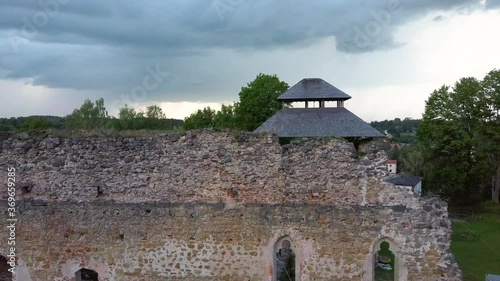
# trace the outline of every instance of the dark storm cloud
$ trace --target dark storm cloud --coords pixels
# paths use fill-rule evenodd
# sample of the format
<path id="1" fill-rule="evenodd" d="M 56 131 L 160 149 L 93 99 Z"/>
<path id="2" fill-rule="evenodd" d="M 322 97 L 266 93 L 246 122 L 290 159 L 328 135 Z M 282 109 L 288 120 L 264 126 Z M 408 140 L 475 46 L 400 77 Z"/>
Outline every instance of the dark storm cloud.
<path id="1" fill-rule="evenodd" d="M 364 52 L 392 45 L 392 31 L 400 25 L 430 11 L 452 9 L 464 5 L 477 3 L 477 0 L 389 0 L 376 2 L 363 0 L 335 1 L 264 0 L 256 1 L 243 0 L 185 1 L 149 1 L 145 3 L 135 1 L 65 0 L 68 4 L 46 5 L 48 10 L 57 10 L 45 25 L 42 16 L 37 17 L 36 13 L 45 11 L 37 1 L 29 0 L 17 0 L 1 9 L 0 16 L 0 27 L 4 29 L 16 29 L 14 34 L 26 37 L 22 30 L 39 29 L 31 40 L 45 42 L 102 44 L 111 46 L 172 49 L 219 47 L 227 47 L 231 48 L 248 47 L 261 48 L 302 43 L 327 36 L 337 36 L 348 41 L 356 39 L 357 29 L 372 37 L 371 23 L 377 22 L 382 28 L 379 40 L 371 40 L 369 47 L 358 52 Z M 37 28 L 26 28 L 25 17 L 36 26 L 37 22 L 42 23 L 43 27 Z M 57 3 L 62 0 L 41 0 L 40 3 Z"/>
<path id="2" fill-rule="evenodd" d="M 479 5 L 480 0 L 387 0 L 383 1 L 351 0 L 336 1 L 262 0 L 165 1 L 161 0 L 140 1 L 96 0 L 11 0 L 6 3 L 2 2 L 0 12 L 0 73 L 5 73 L 3 79 L 31 78 L 35 85 L 59 88 L 108 90 L 112 93 L 128 93 L 148 75 L 147 67 L 158 67 L 171 74 L 169 82 L 155 88 L 152 93 L 168 91 L 176 95 L 181 88 L 195 96 L 199 92 L 215 86 L 209 83 L 214 77 L 200 77 L 196 70 L 199 59 L 219 48 L 253 50 L 310 45 L 325 37 L 335 37 L 338 51 L 350 53 L 361 53 L 394 48 L 405 42 L 394 42 L 393 34 L 399 26 L 434 11 L 448 11 L 472 5 Z M 212 62 L 214 70 L 223 64 L 218 60 Z M 488 0 L 487 6 L 493 7 L 499 0 Z"/>

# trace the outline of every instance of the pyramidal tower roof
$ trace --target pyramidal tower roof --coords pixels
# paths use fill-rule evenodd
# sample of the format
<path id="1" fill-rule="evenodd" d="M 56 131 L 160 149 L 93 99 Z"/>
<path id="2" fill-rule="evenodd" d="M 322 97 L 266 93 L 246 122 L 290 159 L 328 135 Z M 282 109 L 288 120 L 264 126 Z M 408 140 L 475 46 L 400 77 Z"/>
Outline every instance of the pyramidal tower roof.
<path id="1" fill-rule="evenodd" d="M 319 78 L 305 78 L 293 86 L 287 91 L 278 97 L 279 101 L 287 102 L 306 101 L 344 101 L 349 99 L 352 97 L 345 93 L 329 83 Z"/>
<path id="2" fill-rule="evenodd" d="M 280 137 L 324 137 L 328 136 L 345 137 L 358 137 L 371 138 L 384 137 L 384 135 L 357 116 L 345 108 L 342 107 L 338 108 L 286 108 L 281 110 L 254 131 L 257 132 L 271 132 Z"/>
<path id="3" fill-rule="evenodd" d="M 383 137 L 384 135 L 344 107 L 344 101 L 350 99 L 351 97 L 334 86 L 319 78 L 308 78 L 302 80 L 278 97 L 278 100 L 285 102 L 305 102 L 305 108 L 284 108 L 270 118 L 254 131 L 257 132 L 271 132 L 281 137 L 323 137 L 327 136 L 372 138 Z M 310 101 L 319 102 L 319 108 L 311 108 L 307 106 Z M 337 101 L 337 107 L 326 107 L 326 101 Z"/>

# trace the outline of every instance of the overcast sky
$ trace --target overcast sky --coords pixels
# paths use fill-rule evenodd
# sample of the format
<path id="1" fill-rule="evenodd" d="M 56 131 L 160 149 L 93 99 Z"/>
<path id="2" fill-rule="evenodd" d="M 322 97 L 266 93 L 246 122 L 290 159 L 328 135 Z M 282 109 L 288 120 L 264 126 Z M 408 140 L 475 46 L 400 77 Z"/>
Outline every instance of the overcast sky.
<path id="1" fill-rule="evenodd" d="M 181 118 L 204 106 L 216 107 L 238 100 L 239 89 L 255 78 L 258 73 L 274 74 L 292 86 L 303 78 L 320 77 L 353 97 L 345 106 L 366 121 L 409 117 L 420 118 L 429 94 L 443 84 L 452 84 L 461 77 L 472 76 L 482 79 L 487 72 L 500 66 L 500 0 L 317 0 L 313 1 L 291 0 L 154 0 L 144 1 L 122 0 L 0 0 L 0 117 L 36 115 L 68 115 L 87 98 L 94 100 L 103 96 L 110 115 L 116 115 L 118 108 L 126 104 L 139 108 L 152 104 L 161 104 L 168 117 Z"/>

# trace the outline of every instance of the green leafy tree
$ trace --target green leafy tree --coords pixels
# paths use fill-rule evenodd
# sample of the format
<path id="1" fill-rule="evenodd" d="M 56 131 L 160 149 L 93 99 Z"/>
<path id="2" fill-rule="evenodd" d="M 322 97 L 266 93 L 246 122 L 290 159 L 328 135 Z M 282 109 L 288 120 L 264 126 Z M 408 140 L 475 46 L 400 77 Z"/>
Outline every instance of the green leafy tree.
<path id="1" fill-rule="evenodd" d="M 12 125 L 0 124 L 0 131 L 14 131 L 17 129 Z"/>
<path id="2" fill-rule="evenodd" d="M 222 104 L 221 109 L 222 110 L 217 111 L 213 117 L 213 124 L 215 128 L 220 128 L 218 129 L 227 128 L 234 128 L 235 126 L 235 109 L 234 105 L 226 105 Z"/>
<path id="3" fill-rule="evenodd" d="M 137 114 L 134 108 L 131 108 L 126 105 L 125 106 L 119 109 L 119 119 L 124 120 L 132 120 L 137 117 Z"/>
<path id="4" fill-rule="evenodd" d="M 108 113 L 104 105 L 104 99 L 100 98 L 93 103 L 88 99 L 86 99 L 80 108 L 74 110 L 70 115 L 66 116 L 66 127 L 70 129 L 96 129 L 105 128 L 109 120 Z"/>
<path id="5" fill-rule="evenodd" d="M 40 117 L 35 117 L 37 118 L 26 118 L 22 124 L 21 127 L 22 130 L 42 130 L 47 129 L 51 127 L 50 123 L 44 119 Z"/>
<path id="6" fill-rule="evenodd" d="M 283 103 L 277 101 L 277 97 L 289 89 L 287 82 L 280 81 L 276 75 L 267 75 L 261 73 L 251 82 L 246 85 L 248 86 L 242 88 L 239 94 L 239 102 L 235 106 L 235 117 L 236 127 L 242 130 L 252 131 L 263 123 L 278 111 L 283 108 Z"/>
<path id="7" fill-rule="evenodd" d="M 137 121 L 137 114 L 134 108 L 128 107 L 128 105 L 125 105 L 125 106 L 119 109 L 118 120 L 115 120 L 115 128 L 121 130 L 129 130 L 136 129 Z"/>
<path id="8" fill-rule="evenodd" d="M 480 152 L 485 154 L 492 171 L 492 201 L 499 203 L 500 185 L 500 70 L 494 69 L 486 75 L 482 82 L 483 90 L 482 94 L 484 95 L 487 109 L 485 120 L 480 128 L 480 133 L 481 139 Z"/>
<path id="9" fill-rule="evenodd" d="M 127 108 L 122 108 L 121 114 L 119 115 L 121 119 L 125 120 L 124 124 L 127 129 L 143 129 L 150 130 L 169 129 L 173 129 L 175 126 L 171 119 L 166 119 L 166 116 L 160 106 L 156 105 L 152 105 L 147 107 L 145 112 L 141 110 L 142 111 L 135 111 L 134 109 L 126 107 Z"/>
<path id="10" fill-rule="evenodd" d="M 394 119 L 394 120 L 374 121 L 370 123 L 373 127 L 381 132 L 386 132 L 394 136 L 394 141 L 402 143 L 415 144 L 417 140 L 415 133 L 420 124 L 421 120 L 409 118 L 407 117 L 402 120 L 399 118 Z"/>
<path id="11" fill-rule="evenodd" d="M 26 118 L 24 117 L 13 117 L 9 118 L 0 118 L 0 130 L 3 131 L 14 131 L 21 128 L 22 123 L 23 123 Z"/>
<path id="12" fill-rule="evenodd" d="M 480 152 L 481 145 L 478 128 L 483 126 L 488 110 L 486 100 L 482 90 L 481 82 L 474 78 L 461 78 L 452 89 L 446 86 L 434 91 L 426 102 L 426 106 L 421 125 L 418 130 L 417 134 L 424 150 L 423 155 L 427 167 L 426 182 L 428 188 L 455 202 L 460 198 L 470 198 L 471 192 L 477 190 L 480 185 L 484 183 L 488 169 L 485 165 L 485 159 Z"/>
<path id="13" fill-rule="evenodd" d="M 214 124 L 215 110 L 214 110 L 209 107 L 206 107 L 202 110 L 198 110 L 194 113 L 184 119 L 184 128 L 188 130 L 192 129 L 209 128 L 213 128 Z"/>
<path id="14" fill-rule="evenodd" d="M 166 116 L 163 112 L 160 106 L 156 105 L 151 105 L 146 108 L 146 116 L 147 118 L 156 119 L 165 119 L 166 117 Z"/>
<path id="15" fill-rule="evenodd" d="M 401 170 L 408 173 L 418 176 L 425 177 L 426 169 L 425 161 L 423 153 L 425 149 L 418 145 L 413 145 L 403 148 L 401 151 L 400 160 L 398 163 Z"/>
<path id="16" fill-rule="evenodd" d="M 388 158 L 391 160 L 399 160 L 401 155 L 401 151 L 399 147 L 395 145 L 396 146 L 391 147 L 389 151 L 388 152 Z"/>

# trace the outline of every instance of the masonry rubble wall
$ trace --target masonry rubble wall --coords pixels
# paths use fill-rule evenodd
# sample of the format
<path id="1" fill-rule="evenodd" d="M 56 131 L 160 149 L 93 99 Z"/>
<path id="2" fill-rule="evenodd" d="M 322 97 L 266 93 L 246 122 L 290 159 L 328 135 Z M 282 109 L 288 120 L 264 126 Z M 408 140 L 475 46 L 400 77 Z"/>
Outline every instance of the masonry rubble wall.
<path id="1" fill-rule="evenodd" d="M 385 183 L 387 156 L 376 143 L 369 144 L 365 155 L 360 156 L 352 144 L 340 139 L 296 141 L 282 147 L 274 136 L 265 134 L 196 131 L 185 134 L 159 134 L 148 137 L 69 137 L 29 134 L 20 134 L 0 141 L 0 178 L 7 179 L 7 167 L 16 167 L 18 217 L 16 247 L 19 274 L 33 281 L 74 281 L 74 272 L 84 267 L 97 271 L 101 280 L 148 280 L 273 280 L 275 242 L 285 236 L 291 241 L 296 255 L 296 280 L 373 280 L 375 245 L 381 241 L 390 241 L 399 260 L 396 272 L 399 280 L 460 280 L 461 274 L 449 250 L 451 231 L 446 204 L 437 198 L 417 198 L 410 192 Z M 6 256 L 8 233 L 4 230 L 0 235 L 0 255 Z M 2 180 L 0 195 L 2 210 L 6 209 L 6 181 Z M 7 225 L 6 216 L 0 216 L 0 225 Z"/>

